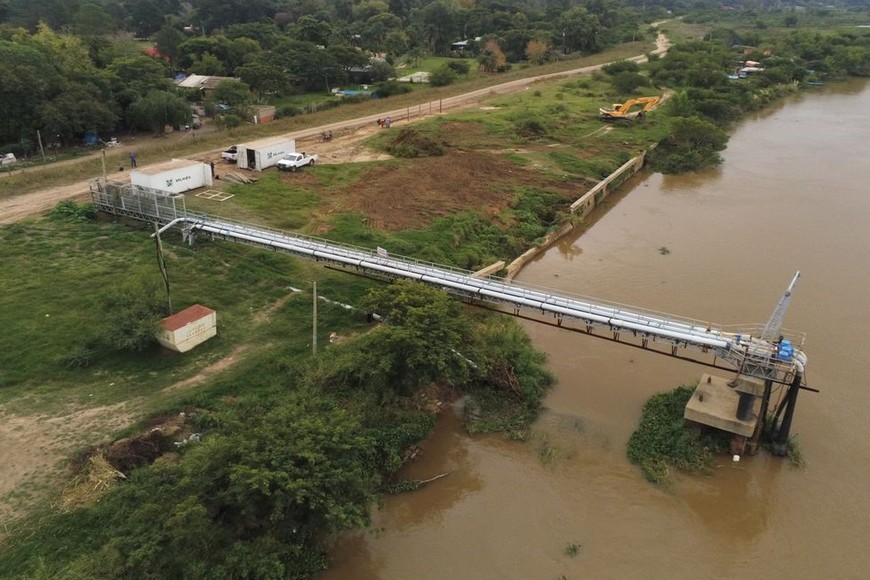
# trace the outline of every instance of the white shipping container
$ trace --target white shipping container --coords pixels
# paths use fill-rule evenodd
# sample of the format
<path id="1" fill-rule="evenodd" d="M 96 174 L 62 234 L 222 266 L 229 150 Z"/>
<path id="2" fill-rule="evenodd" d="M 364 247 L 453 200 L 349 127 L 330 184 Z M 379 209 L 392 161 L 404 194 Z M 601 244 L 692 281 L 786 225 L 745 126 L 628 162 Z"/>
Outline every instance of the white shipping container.
<path id="1" fill-rule="evenodd" d="M 141 168 L 133 169 L 130 174 L 131 184 L 171 193 L 180 193 L 206 186 L 212 186 L 213 180 L 210 165 L 196 161 L 181 159 L 173 159 L 172 161 Z"/>
<path id="2" fill-rule="evenodd" d="M 179 352 L 186 352 L 216 335 L 216 311 L 201 305 L 195 304 L 175 314 L 161 320 L 156 333 L 156 337 L 159 343 L 169 349 Z"/>
<path id="3" fill-rule="evenodd" d="M 274 166 L 285 154 L 295 152 L 295 140 L 284 137 L 275 137 L 238 145 L 237 166 L 240 168 L 261 171 Z"/>

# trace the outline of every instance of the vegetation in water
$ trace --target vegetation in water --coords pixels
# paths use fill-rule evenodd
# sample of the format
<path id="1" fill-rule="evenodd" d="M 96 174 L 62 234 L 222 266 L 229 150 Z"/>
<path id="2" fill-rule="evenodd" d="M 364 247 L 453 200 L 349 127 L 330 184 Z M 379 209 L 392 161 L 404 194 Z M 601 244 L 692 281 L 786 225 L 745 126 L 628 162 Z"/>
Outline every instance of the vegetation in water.
<path id="1" fill-rule="evenodd" d="M 578 555 L 582 546 L 582 545 L 575 542 L 570 542 L 572 543 L 567 544 L 565 548 L 565 554 L 572 558 Z"/>
<path id="2" fill-rule="evenodd" d="M 627 455 L 629 460 L 640 467 L 647 480 L 659 486 L 667 488 L 670 484 L 670 475 L 669 470 L 671 466 L 693 473 L 705 472 L 711 467 L 714 454 L 724 451 L 727 447 L 727 438 L 719 433 L 697 431 L 688 427 L 683 417 L 685 407 L 694 392 L 695 385 L 682 385 L 670 392 L 657 394 L 650 398 L 644 405 L 639 426 L 630 437 L 627 448 Z"/>

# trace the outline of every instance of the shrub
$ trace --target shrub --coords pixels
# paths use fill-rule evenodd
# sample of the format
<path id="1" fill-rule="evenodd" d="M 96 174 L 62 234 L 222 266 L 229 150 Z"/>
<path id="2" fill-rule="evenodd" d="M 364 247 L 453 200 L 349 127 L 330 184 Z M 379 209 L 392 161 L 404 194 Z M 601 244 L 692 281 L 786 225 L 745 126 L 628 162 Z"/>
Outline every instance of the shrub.
<path id="1" fill-rule="evenodd" d="M 611 77 L 611 84 L 618 93 L 623 94 L 631 94 L 636 88 L 644 86 L 649 86 L 649 81 L 647 77 L 638 73 L 632 72 L 621 72 Z"/>
<path id="2" fill-rule="evenodd" d="M 462 75 L 467 74 L 470 70 L 469 62 L 458 60 L 448 62 L 447 67 L 458 75 Z"/>
<path id="3" fill-rule="evenodd" d="M 672 391 L 655 395 L 648 400 L 643 408 L 640 424 L 629 440 L 627 450 L 628 459 L 633 463 L 640 466 L 648 481 L 667 488 L 670 484 L 668 466 L 672 465 L 689 472 L 703 472 L 709 469 L 712 463 L 713 454 L 727 448 L 727 436 L 722 437 L 721 432 L 700 433 L 687 428 L 683 415 L 685 406 L 694 393 L 695 385 L 681 385 Z"/>
<path id="4" fill-rule="evenodd" d="M 386 98 L 390 96 L 404 94 L 411 92 L 413 90 L 409 83 L 401 83 L 397 81 L 390 81 L 378 84 L 372 96 L 375 98 Z"/>
<path id="5" fill-rule="evenodd" d="M 515 121 L 515 129 L 517 134 L 526 139 L 534 139 L 543 137 L 548 134 L 548 130 L 543 121 L 535 117 L 524 117 Z"/>
<path id="6" fill-rule="evenodd" d="M 430 74 L 429 81 L 430 86 L 437 87 L 446 86 L 451 84 L 457 79 L 457 75 L 447 64 L 437 69 Z"/>
<path id="7" fill-rule="evenodd" d="M 73 222 L 80 222 L 89 221 L 95 217 L 96 213 L 92 204 L 87 203 L 79 205 L 75 201 L 69 200 L 65 200 L 60 202 L 53 208 L 49 214 L 51 219 Z"/>
<path id="8" fill-rule="evenodd" d="M 438 156 L 443 155 L 444 150 L 440 144 L 430 137 L 421 134 L 415 129 L 408 127 L 404 127 L 396 134 L 391 143 L 387 145 L 386 150 L 395 157 L 406 158 L 412 158 L 430 156 Z"/>
<path id="9" fill-rule="evenodd" d="M 281 118 L 292 117 L 301 114 L 302 110 L 297 106 L 287 104 L 289 105 L 282 105 L 276 109 L 276 118 Z"/>
<path id="10" fill-rule="evenodd" d="M 603 67 L 602 70 L 609 75 L 614 76 L 623 73 L 639 73 L 640 67 L 638 64 L 632 61 L 623 60 L 621 61 L 614 62 Z"/>
<path id="11" fill-rule="evenodd" d="M 162 296 L 159 295 L 158 286 L 154 281 L 143 278 L 131 280 L 122 285 L 108 290 L 102 297 L 101 302 L 106 319 L 100 335 L 100 341 L 110 348 L 119 350 L 142 351 L 155 342 L 154 335 L 158 321 L 165 315 L 165 307 Z"/>

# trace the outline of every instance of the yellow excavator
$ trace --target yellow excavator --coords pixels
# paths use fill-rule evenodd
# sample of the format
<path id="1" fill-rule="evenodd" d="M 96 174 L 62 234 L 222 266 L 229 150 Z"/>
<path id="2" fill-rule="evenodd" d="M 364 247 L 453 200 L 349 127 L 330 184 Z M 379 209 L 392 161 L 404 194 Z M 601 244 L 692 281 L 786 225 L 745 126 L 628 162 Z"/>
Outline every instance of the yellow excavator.
<path id="1" fill-rule="evenodd" d="M 617 121 L 621 120 L 632 121 L 642 118 L 649 111 L 656 107 L 661 101 L 661 97 L 655 96 L 650 97 L 639 97 L 630 99 L 623 103 L 614 103 L 610 109 L 600 108 L 599 113 L 600 119 L 607 121 Z M 633 112 L 632 109 L 639 105 L 643 105 L 642 109 Z"/>

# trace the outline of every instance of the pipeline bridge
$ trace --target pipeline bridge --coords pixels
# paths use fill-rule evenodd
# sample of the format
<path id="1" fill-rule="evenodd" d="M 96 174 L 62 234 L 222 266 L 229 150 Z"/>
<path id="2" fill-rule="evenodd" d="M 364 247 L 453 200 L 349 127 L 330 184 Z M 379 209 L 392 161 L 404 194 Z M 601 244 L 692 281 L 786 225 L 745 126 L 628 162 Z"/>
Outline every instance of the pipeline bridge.
<path id="1" fill-rule="evenodd" d="M 780 329 L 782 316 L 797 279 L 797 275 L 767 325 L 730 327 L 563 293 L 488 277 L 477 277 L 473 272 L 388 254 L 384 249 L 371 250 L 186 211 L 184 196 L 95 178 L 91 183 L 91 196 L 96 209 L 112 214 L 149 222 L 160 226 L 159 233 L 175 226 L 181 229 L 184 241 L 192 244 L 200 236 L 246 244 L 320 262 L 328 266 L 379 279 L 410 279 L 440 288 L 472 304 L 497 308 L 516 315 L 734 373 L 736 377 L 747 377 L 788 386 L 795 396 L 802 383 L 807 358 L 803 350 L 805 335 Z"/>
<path id="2" fill-rule="evenodd" d="M 100 179 L 91 183 L 92 200 L 97 210 L 159 224 L 162 232 L 172 227 L 180 227 L 185 241 L 192 244 L 198 236 L 237 242 L 317 261 L 330 266 L 373 277 L 391 279 L 405 278 L 436 286 L 470 303 L 508 308 L 516 316 L 524 315 L 568 329 L 604 337 L 706 365 L 736 372 L 741 375 L 791 385 L 796 374 L 803 375 L 806 357 L 802 350 L 805 335 L 778 329 L 778 333 L 792 345 L 792 352 L 784 356 L 777 341 L 764 336 L 765 325 L 730 327 L 563 293 L 505 281 L 494 277 L 477 277 L 470 271 L 388 254 L 381 249 L 372 250 L 195 213 L 187 212 L 182 194 L 167 194 L 141 187 L 117 184 Z"/>

